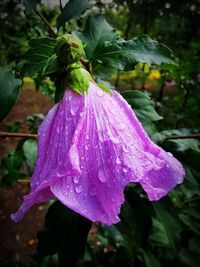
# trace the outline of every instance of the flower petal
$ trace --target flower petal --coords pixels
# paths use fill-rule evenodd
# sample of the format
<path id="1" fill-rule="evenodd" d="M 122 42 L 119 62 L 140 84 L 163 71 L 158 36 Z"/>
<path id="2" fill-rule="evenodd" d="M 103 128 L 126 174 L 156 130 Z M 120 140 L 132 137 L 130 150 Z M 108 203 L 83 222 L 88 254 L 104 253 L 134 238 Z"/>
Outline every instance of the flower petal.
<path id="1" fill-rule="evenodd" d="M 43 194 L 43 198 L 56 197 L 65 205 L 93 221 L 99 221 L 106 224 L 111 224 L 119 221 L 118 215 L 120 211 L 120 207 L 124 200 L 123 191 L 125 186 L 131 182 L 139 182 L 147 193 L 150 200 L 156 200 L 164 195 L 177 184 L 182 182 L 184 171 L 180 163 L 171 155 L 160 148 L 151 141 L 142 127 L 131 108 L 123 98 L 115 91 L 111 95 L 103 91 L 93 83 L 90 83 L 88 94 L 79 95 L 70 90 L 67 90 L 61 102 L 50 111 L 44 121 L 39 130 L 38 157 L 36 166 L 31 183 L 32 193 L 25 198 L 25 203 L 21 206 L 26 209 L 39 200 L 39 194 Z M 18 216 L 14 217 L 19 219 L 25 213 L 20 211 Z"/>

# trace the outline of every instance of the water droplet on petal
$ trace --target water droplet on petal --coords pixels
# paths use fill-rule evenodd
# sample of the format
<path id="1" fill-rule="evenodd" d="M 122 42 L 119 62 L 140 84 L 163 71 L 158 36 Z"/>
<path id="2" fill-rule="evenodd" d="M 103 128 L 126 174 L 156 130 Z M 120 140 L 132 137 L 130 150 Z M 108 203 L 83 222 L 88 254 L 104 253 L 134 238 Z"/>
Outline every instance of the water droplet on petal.
<path id="1" fill-rule="evenodd" d="M 112 196 L 111 201 L 112 202 L 113 202 L 114 204 L 115 200 Z"/>
<path id="2" fill-rule="evenodd" d="M 126 173 L 129 171 L 125 168 L 123 168 L 123 172 Z"/>
<path id="3" fill-rule="evenodd" d="M 96 92 L 97 95 L 101 97 L 104 96 L 104 93 L 102 89 L 98 89 Z"/>
<path id="4" fill-rule="evenodd" d="M 128 150 L 126 146 L 124 144 L 123 149 L 123 151 L 126 153 L 128 153 Z"/>
<path id="5" fill-rule="evenodd" d="M 76 186 L 75 189 L 76 193 L 81 193 L 83 191 L 83 187 L 80 185 L 78 186 Z"/>
<path id="6" fill-rule="evenodd" d="M 122 130 L 126 129 L 126 128 L 125 124 L 122 123 L 117 126 Z"/>
<path id="7" fill-rule="evenodd" d="M 56 131 L 59 135 L 60 131 L 60 128 L 58 127 L 57 126 Z"/>
<path id="8" fill-rule="evenodd" d="M 83 111 L 82 112 L 81 111 L 79 115 L 81 116 L 79 117 L 83 117 L 84 113 L 84 111 Z"/>
<path id="9" fill-rule="evenodd" d="M 97 193 L 95 188 L 92 188 L 89 193 L 90 193 L 91 196 L 95 196 L 96 194 Z"/>
<path id="10" fill-rule="evenodd" d="M 120 164 L 121 162 L 119 158 L 117 156 L 116 160 L 116 164 Z"/>
<path id="11" fill-rule="evenodd" d="M 173 157 L 173 154 L 169 152 L 167 152 L 167 156 L 168 155 L 171 157 Z"/>
<path id="12" fill-rule="evenodd" d="M 109 180 L 110 172 L 109 167 L 106 165 L 102 165 L 101 167 L 100 165 L 98 172 L 98 176 L 99 180 L 103 183 L 107 182 L 108 178 Z"/>
<path id="13" fill-rule="evenodd" d="M 70 111 L 73 117 L 77 112 L 77 108 L 72 104 Z"/>
<path id="14" fill-rule="evenodd" d="M 85 146 L 85 150 L 88 150 L 88 146 L 86 144 Z"/>
<path id="15" fill-rule="evenodd" d="M 74 176 L 73 179 L 74 183 L 77 184 L 79 183 L 80 177 L 78 176 Z"/>

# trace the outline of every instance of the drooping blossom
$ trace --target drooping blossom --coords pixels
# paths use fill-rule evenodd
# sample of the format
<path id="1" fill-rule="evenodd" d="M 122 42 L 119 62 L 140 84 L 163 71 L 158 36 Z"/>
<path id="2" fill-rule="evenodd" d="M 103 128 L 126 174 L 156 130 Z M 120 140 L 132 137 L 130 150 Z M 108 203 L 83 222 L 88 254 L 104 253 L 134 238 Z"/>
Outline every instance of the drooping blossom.
<path id="1" fill-rule="evenodd" d="M 12 219 L 17 222 L 22 219 L 27 210 L 36 203 L 56 198 L 60 200 L 63 204 L 92 221 L 99 221 L 106 224 L 118 223 L 119 219 L 120 207 L 124 200 L 123 191 L 126 185 L 131 182 L 139 183 L 147 193 L 149 200 L 157 200 L 164 196 L 172 189 L 183 180 L 184 172 L 181 164 L 170 154 L 151 141 L 129 105 L 118 92 L 113 91 L 112 95 L 105 92 L 92 82 L 90 82 L 88 93 L 78 94 L 67 88 L 61 101 L 50 110 L 39 129 L 38 154 L 35 169 L 31 179 L 31 193 L 24 197 L 24 201 L 17 213 L 12 215 Z"/>

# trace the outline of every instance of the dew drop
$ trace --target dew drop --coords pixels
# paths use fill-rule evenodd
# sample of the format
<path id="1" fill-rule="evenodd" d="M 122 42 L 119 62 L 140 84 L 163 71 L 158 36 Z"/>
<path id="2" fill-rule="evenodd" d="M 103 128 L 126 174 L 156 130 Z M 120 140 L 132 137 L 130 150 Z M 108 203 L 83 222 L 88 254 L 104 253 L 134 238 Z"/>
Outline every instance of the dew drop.
<path id="1" fill-rule="evenodd" d="M 88 146 L 86 144 L 85 146 L 85 150 L 88 150 Z"/>
<path id="2" fill-rule="evenodd" d="M 76 193 L 81 193 L 83 191 L 83 187 L 80 185 L 78 186 L 76 186 L 75 189 Z"/>
<path id="3" fill-rule="evenodd" d="M 99 180 L 103 183 L 107 182 L 108 179 L 110 175 L 110 171 L 108 166 L 106 165 L 102 165 L 101 167 L 100 165 L 98 172 L 98 176 Z"/>
<path id="4" fill-rule="evenodd" d="M 73 179 L 74 183 L 77 184 L 79 183 L 80 177 L 78 176 L 74 176 Z"/>

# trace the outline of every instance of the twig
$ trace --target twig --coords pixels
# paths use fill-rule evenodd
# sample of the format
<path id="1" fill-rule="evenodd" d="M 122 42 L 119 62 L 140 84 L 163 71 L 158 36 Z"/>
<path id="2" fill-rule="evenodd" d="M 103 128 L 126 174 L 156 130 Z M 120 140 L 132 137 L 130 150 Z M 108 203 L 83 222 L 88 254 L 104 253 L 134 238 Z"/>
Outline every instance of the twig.
<path id="1" fill-rule="evenodd" d="M 47 20 L 43 15 L 43 14 L 39 12 L 39 11 L 35 9 L 35 12 L 41 19 L 47 27 L 49 31 L 50 34 L 55 38 L 57 38 L 57 35 L 52 28 L 50 24 Z"/>
<path id="2" fill-rule="evenodd" d="M 28 179 L 18 179 L 17 182 L 23 184 L 29 184 L 30 182 L 30 178 L 26 178 Z"/>
<path id="3" fill-rule="evenodd" d="M 38 138 L 38 135 L 37 134 L 23 133 L 14 133 L 4 132 L 0 132 L 0 137 L 4 138 L 7 137 L 20 137 L 18 138 L 23 137 L 34 138 Z M 166 135 L 165 140 L 180 139 L 200 139 L 200 134 L 191 134 L 187 135 L 177 135 L 167 136 Z"/>
<path id="4" fill-rule="evenodd" d="M 180 139 L 200 139 L 200 134 L 189 134 L 187 135 L 178 135 L 166 136 L 165 140 Z"/>
<path id="5" fill-rule="evenodd" d="M 20 138 L 24 137 L 33 138 L 38 138 L 38 135 L 37 134 L 23 133 L 14 133 L 4 132 L 0 132 L 0 136 L 1 138 L 10 137 L 15 137 Z"/>

